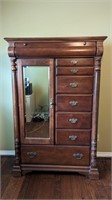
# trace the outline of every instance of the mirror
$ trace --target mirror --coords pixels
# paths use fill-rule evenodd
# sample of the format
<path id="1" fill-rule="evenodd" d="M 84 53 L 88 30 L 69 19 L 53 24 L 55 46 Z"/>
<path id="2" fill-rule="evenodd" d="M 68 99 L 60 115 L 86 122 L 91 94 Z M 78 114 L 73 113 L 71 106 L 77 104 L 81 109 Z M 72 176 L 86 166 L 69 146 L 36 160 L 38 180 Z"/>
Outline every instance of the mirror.
<path id="1" fill-rule="evenodd" d="M 24 98 L 25 116 L 25 131 L 26 137 L 45 138 L 49 138 L 49 90 L 50 78 L 49 67 L 47 66 L 23 66 L 23 73 L 24 93 Z"/>

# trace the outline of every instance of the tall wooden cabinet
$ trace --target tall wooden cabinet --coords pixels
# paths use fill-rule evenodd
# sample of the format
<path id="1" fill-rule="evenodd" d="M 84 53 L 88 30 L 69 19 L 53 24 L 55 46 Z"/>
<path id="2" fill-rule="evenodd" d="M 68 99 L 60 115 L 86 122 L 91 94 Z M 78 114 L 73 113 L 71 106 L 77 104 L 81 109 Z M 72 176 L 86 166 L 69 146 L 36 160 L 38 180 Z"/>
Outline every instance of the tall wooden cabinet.
<path id="1" fill-rule="evenodd" d="M 99 98 L 101 62 L 103 51 L 103 41 L 107 38 L 102 36 L 103 37 L 82 37 L 60 38 L 4 38 L 9 44 L 8 53 L 11 61 L 11 65 L 13 82 L 13 97 L 14 119 L 15 145 L 15 164 L 13 168 L 14 175 L 18 176 L 34 170 L 47 171 L 65 171 L 78 172 L 87 175 L 92 179 L 98 178 L 99 174 L 96 163 L 97 137 L 98 106 Z"/>

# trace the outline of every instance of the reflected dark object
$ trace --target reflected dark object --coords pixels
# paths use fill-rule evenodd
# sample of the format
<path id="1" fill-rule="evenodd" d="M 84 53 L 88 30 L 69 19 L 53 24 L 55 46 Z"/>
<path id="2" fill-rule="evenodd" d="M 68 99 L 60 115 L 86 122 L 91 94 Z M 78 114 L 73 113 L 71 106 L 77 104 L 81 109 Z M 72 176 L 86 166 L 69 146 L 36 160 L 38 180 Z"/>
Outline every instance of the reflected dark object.
<path id="1" fill-rule="evenodd" d="M 31 95 L 32 93 L 32 83 L 28 83 L 30 84 L 25 88 L 25 94 L 27 95 Z"/>
<path id="2" fill-rule="evenodd" d="M 33 117 L 32 121 L 35 122 L 39 122 L 44 121 L 44 119 L 38 116 L 34 117 Z"/>
<path id="3" fill-rule="evenodd" d="M 35 122 L 48 121 L 48 113 L 40 113 L 36 114 L 33 118 L 32 121 Z"/>

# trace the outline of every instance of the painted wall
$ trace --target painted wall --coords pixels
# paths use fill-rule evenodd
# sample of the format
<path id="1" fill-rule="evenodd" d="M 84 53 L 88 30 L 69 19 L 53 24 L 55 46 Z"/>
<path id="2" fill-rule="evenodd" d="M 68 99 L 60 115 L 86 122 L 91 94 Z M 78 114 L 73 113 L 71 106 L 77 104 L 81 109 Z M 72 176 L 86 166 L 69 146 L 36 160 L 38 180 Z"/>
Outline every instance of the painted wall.
<path id="1" fill-rule="evenodd" d="M 14 148 L 13 133 L 13 119 L 12 102 L 11 81 L 11 77 L 10 62 L 7 54 L 7 50 L 8 44 L 2 39 L 5 37 L 48 37 L 81 36 L 108 36 L 108 38 L 104 44 L 104 54 L 102 62 L 101 85 L 100 99 L 99 116 L 99 124 L 98 128 L 99 134 L 98 151 L 102 151 L 106 152 L 111 151 L 111 141 L 110 136 L 112 132 L 111 121 L 111 106 L 110 108 L 111 100 L 111 91 L 112 81 L 111 75 L 112 69 L 110 52 L 112 45 L 112 28 L 111 24 L 112 20 L 111 15 L 111 0 L 77 0 L 37 0 L 1 0 L 0 4 L 2 7 L 2 19 L 0 16 L 0 24 L 2 21 L 2 38 L 1 42 L 2 46 L 2 64 L 0 70 L 2 70 L 2 99 L 0 111 L 2 110 L 2 123 L 0 127 L 0 137 L 2 141 L 0 149 L 6 150 Z"/>
<path id="2" fill-rule="evenodd" d="M 23 71 L 24 77 L 29 79 L 30 83 L 32 83 L 32 91 L 34 95 L 35 109 L 35 111 L 40 111 L 42 108 L 42 111 L 48 111 L 49 97 L 48 99 L 49 95 L 49 86 L 50 82 L 49 78 L 50 74 L 49 67 L 47 66 L 35 67 L 37 66 L 33 67 L 35 66 L 30 66 L 26 68 L 25 67 Z"/>

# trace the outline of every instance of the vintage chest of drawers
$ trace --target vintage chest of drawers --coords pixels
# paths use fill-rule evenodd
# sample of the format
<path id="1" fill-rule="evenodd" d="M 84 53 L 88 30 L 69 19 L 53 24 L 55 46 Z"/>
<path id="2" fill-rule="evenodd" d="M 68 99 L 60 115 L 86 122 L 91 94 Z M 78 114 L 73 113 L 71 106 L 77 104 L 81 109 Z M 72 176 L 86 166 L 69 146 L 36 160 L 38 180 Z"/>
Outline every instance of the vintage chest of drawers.
<path id="1" fill-rule="evenodd" d="M 18 176 L 34 170 L 59 171 L 65 171 L 78 172 L 87 175 L 92 179 L 100 178 L 96 163 L 97 137 L 98 106 L 99 98 L 100 80 L 101 60 L 103 52 L 103 41 L 107 38 L 102 36 L 100 37 L 88 37 L 54 38 L 5 38 L 9 43 L 8 51 L 11 61 L 13 80 L 14 120 L 15 144 L 15 164 L 13 168 L 14 175 Z M 25 102 L 26 88 L 30 90 L 29 99 L 32 99 L 32 93 L 35 98 L 26 107 Z M 31 117 L 31 121 L 27 123 L 26 110 L 30 108 Z"/>

